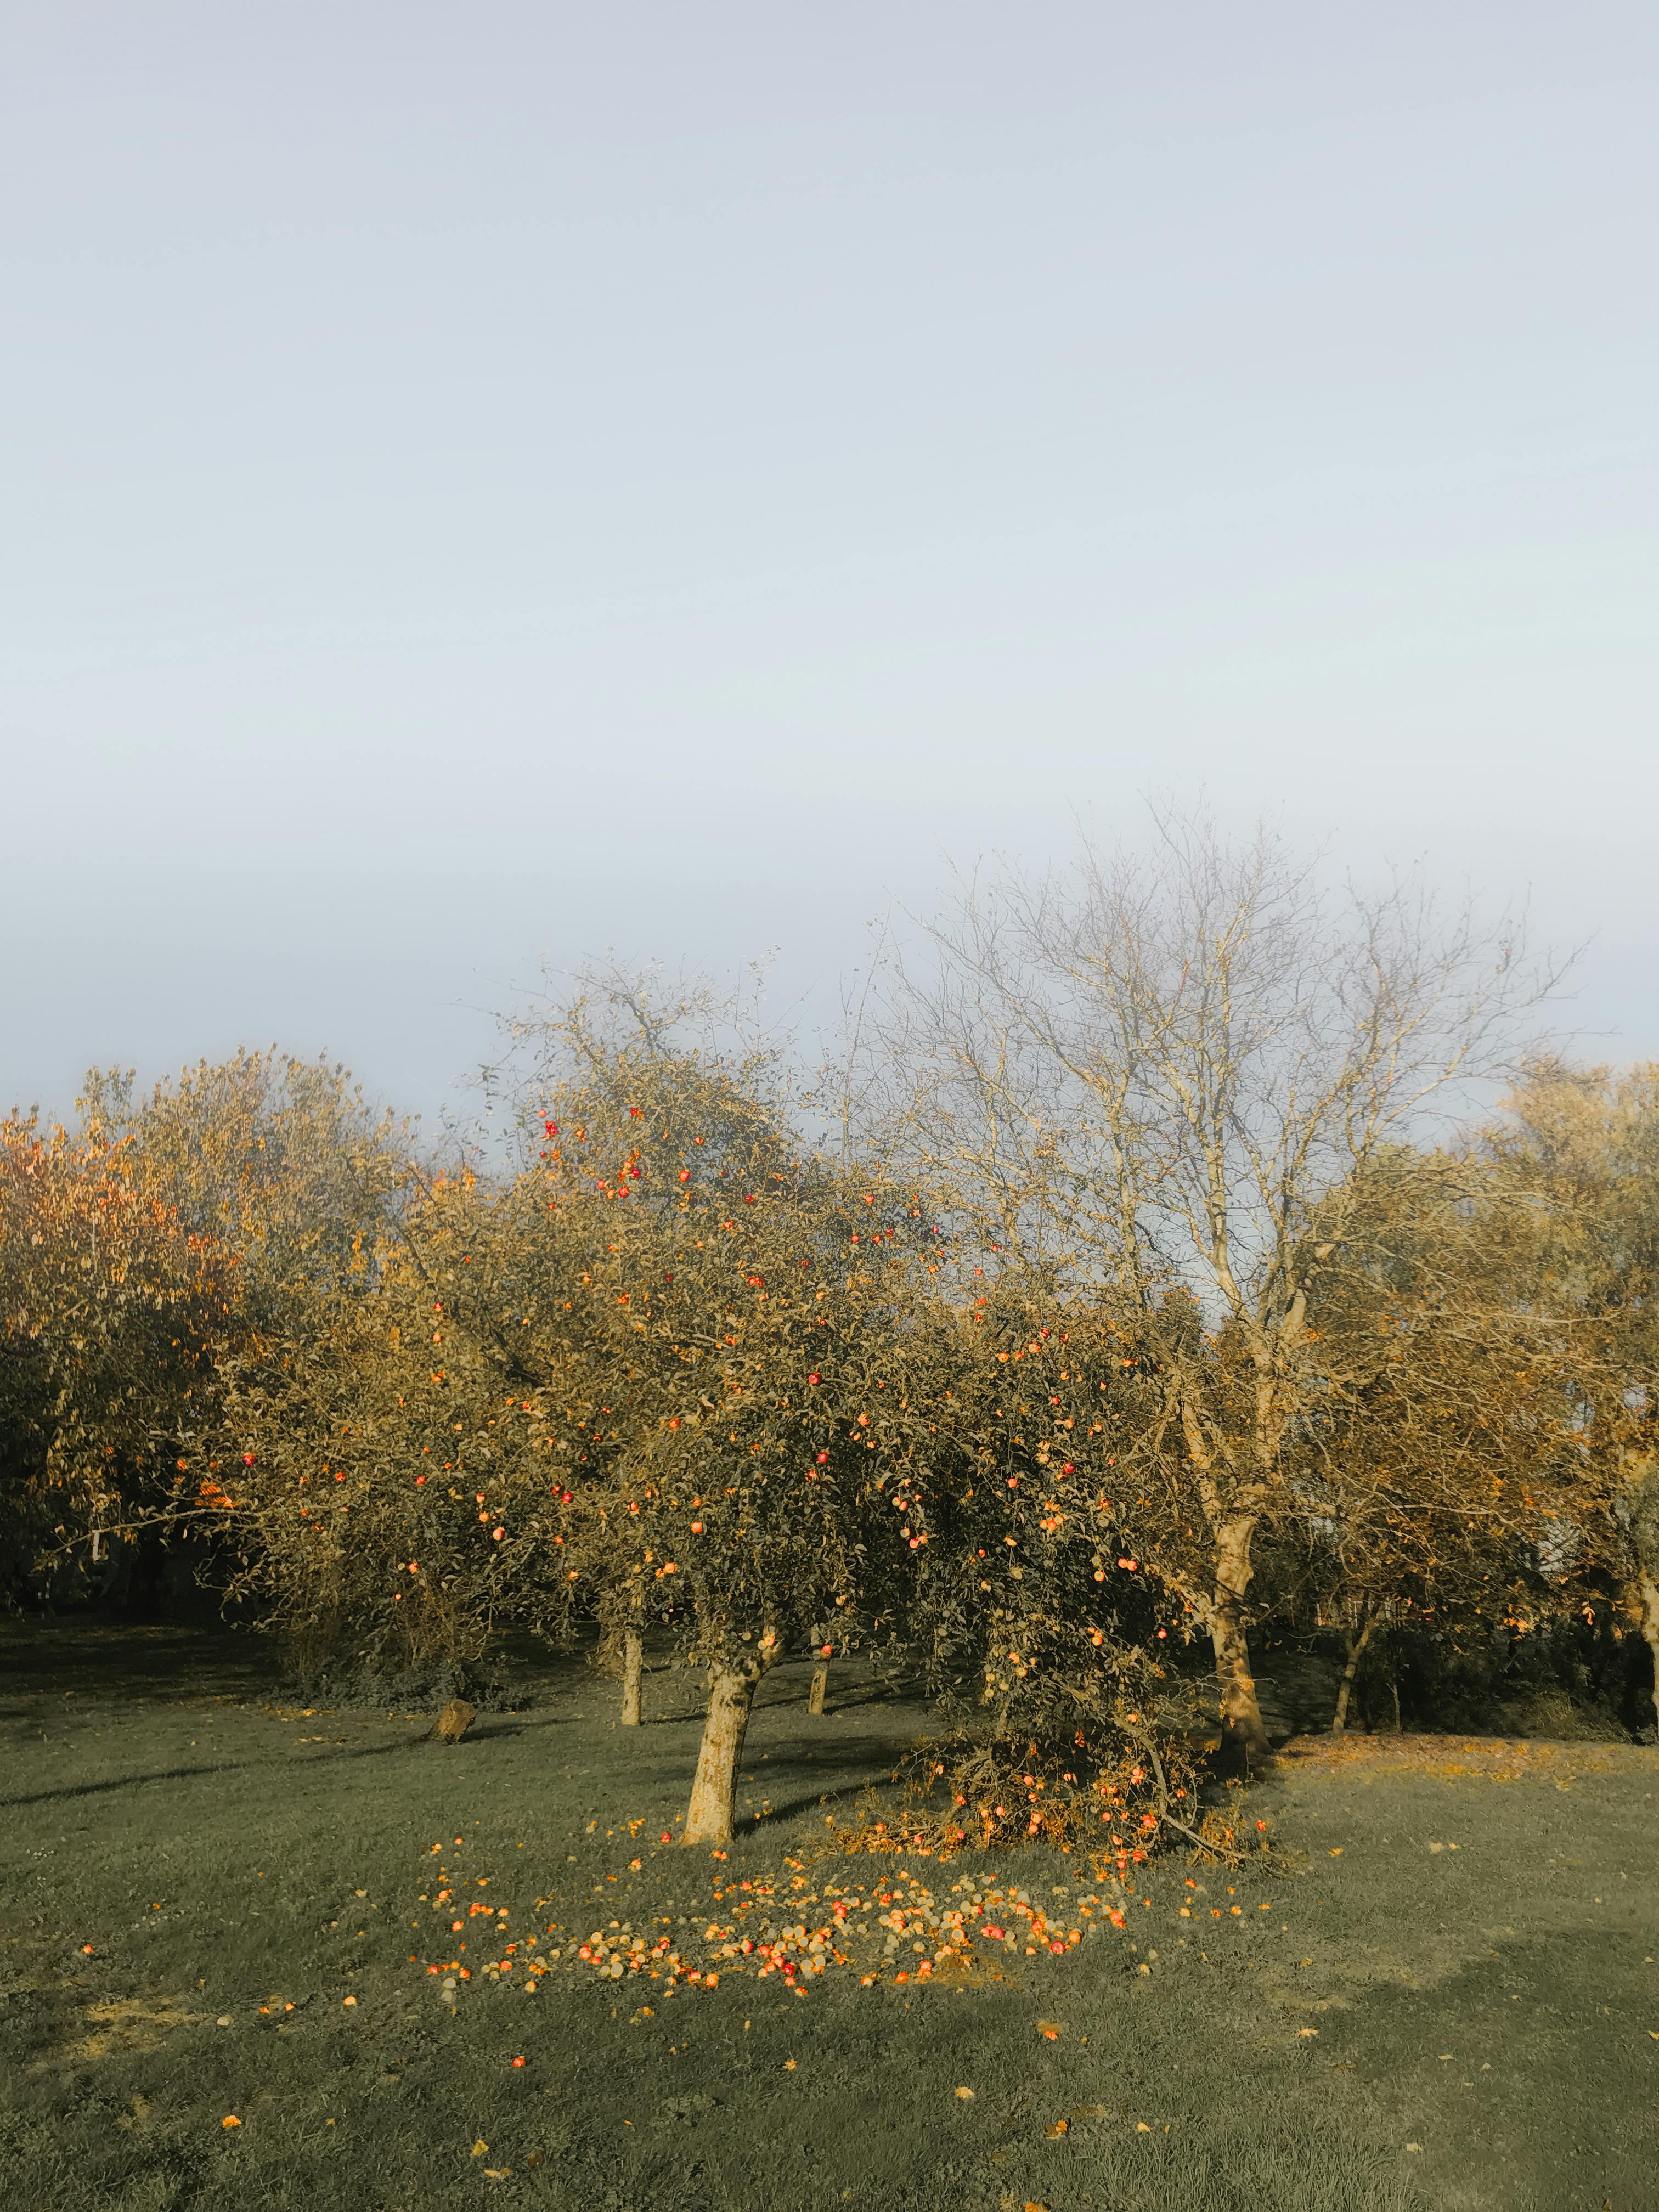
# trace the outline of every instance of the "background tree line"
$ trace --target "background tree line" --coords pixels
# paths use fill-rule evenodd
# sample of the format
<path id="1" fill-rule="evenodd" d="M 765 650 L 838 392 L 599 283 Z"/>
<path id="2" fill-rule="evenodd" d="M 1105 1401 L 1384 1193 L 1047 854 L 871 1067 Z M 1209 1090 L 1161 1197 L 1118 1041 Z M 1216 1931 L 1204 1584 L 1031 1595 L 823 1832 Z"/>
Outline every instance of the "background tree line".
<path id="1" fill-rule="evenodd" d="M 514 1112 L 507 1155 L 428 1158 L 337 1067 L 246 1053 L 136 1096 L 121 1079 L 94 1075 L 72 1131 L 14 1113 L 0 1132 L 0 1566 L 13 1603 L 111 1580 L 144 1554 L 202 1560 L 213 1587 L 257 1605 L 313 1671 L 476 1661 L 505 1632 L 599 1636 L 637 1721 L 644 1652 L 705 1672 L 709 1713 L 684 1826 L 689 1839 L 724 1836 L 756 1685 L 782 1657 L 902 1650 L 957 1712 L 932 1764 L 939 1819 L 963 1837 L 1101 1830 L 1126 1863 L 1190 1788 L 1176 1693 L 1206 1674 L 1239 1759 L 1267 1753 L 1251 1642 L 1323 1632 L 1337 1650 L 1336 1726 L 1379 1680 L 1428 1720 L 1534 1650 L 1591 1666 L 1659 1699 L 1659 1463 L 1652 1440 L 1659 1070 L 1576 1069 L 1548 1054 L 1532 1024 L 1550 981 L 1506 933 L 1439 912 L 1417 885 L 1336 901 L 1273 838 L 1233 847 L 1193 824 L 1164 821 L 1150 848 L 1034 881 L 1009 870 L 963 882 L 945 916 L 871 976 L 832 1065 L 811 1066 L 703 994 L 665 1000 L 648 981 L 608 974 L 518 1024 L 496 1085 Z"/>

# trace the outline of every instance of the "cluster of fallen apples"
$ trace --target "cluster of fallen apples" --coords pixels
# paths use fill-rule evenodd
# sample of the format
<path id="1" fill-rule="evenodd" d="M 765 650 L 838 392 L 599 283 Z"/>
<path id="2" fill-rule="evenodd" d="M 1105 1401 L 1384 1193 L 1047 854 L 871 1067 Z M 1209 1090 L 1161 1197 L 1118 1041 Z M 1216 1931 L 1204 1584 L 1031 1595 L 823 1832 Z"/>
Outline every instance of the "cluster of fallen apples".
<path id="1" fill-rule="evenodd" d="M 728 1881 L 716 1875 L 711 1908 L 693 1913 L 657 1911 L 637 1921 L 620 1912 L 592 1927 L 555 1918 L 520 1935 L 513 1908 L 481 1897 L 491 1878 L 440 1870 L 444 1886 L 420 1900 L 447 1923 L 446 1934 L 469 1937 L 424 1966 L 452 2000 L 463 1983 L 535 1989 L 550 1973 L 576 1973 L 604 1980 L 712 1990 L 733 1975 L 773 1978 L 804 1995 L 816 1978 L 831 1971 L 854 1972 L 863 1984 L 922 1982 L 997 1959 L 1064 1955 L 1105 1929 L 1126 1928 L 1127 1895 L 1054 1883 L 1046 1904 L 1027 1889 L 961 1876 L 945 1885 L 943 1870 L 888 1869 L 874 1879 L 813 1884 L 805 1872 Z M 554 1901 L 541 1898 L 536 1919 Z"/>

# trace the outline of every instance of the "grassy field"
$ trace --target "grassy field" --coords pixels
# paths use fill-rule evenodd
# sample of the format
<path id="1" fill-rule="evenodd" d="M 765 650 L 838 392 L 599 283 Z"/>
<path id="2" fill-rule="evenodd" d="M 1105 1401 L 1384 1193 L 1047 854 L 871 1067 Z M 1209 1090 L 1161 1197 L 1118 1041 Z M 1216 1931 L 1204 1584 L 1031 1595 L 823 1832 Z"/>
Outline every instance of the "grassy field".
<path id="1" fill-rule="evenodd" d="M 744 1758 L 746 1822 L 726 1860 L 660 1842 L 683 1807 L 698 1729 L 687 1677 L 652 1675 L 654 1717 L 638 1732 L 613 1725 L 614 1692 L 574 1662 L 548 1666 L 523 1711 L 484 1716 L 453 1750 L 418 1740 L 427 1719 L 283 1707 L 258 1646 L 216 1633 L 40 1622 L 3 1631 L 4 1948 L 0 1948 L 0 2173 L 17 2206 L 351 2208 L 359 2212 L 463 2205 L 763 2208 L 1328 2209 L 1659 2207 L 1659 1751 L 1606 1745 L 1501 1747 L 1470 1739 L 1304 1740 L 1249 1796 L 1274 1845 L 1249 1875 L 1167 1859 L 1126 1902 L 1073 1856 L 931 1860 L 833 1851 L 830 1827 L 927 1724 L 894 1686 L 839 1669 L 829 1713 L 807 1716 L 804 1672 L 772 1677 Z"/>

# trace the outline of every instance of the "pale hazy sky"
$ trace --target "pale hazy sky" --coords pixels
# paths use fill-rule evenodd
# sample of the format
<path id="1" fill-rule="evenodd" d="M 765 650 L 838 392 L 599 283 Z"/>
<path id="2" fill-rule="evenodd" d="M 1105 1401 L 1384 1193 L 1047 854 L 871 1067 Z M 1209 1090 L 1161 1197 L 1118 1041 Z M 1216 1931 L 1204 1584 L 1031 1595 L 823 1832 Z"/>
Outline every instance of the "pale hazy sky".
<path id="1" fill-rule="evenodd" d="M 483 1010 L 586 951 L 729 967 L 777 945 L 780 992 L 824 1016 L 886 897 L 929 906 L 951 854 L 1063 852 L 1073 817 L 1133 834 L 1145 793 L 1208 799 L 1226 823 L 1269 813 L 1358 870 L 1413 856 L 1496 902 L 1528 896 L 1547 935 L 1594 939 L 1575 1015 L 1606 1057 L 1659 1053 L 1659 529 L 1656 526 L 1659 15 L 1650 0 L 1295 4 L 618 4 L 11 0 L 0 70 L 0 1098 L 66 1103 L 90 1060 L 162 1068 L 249 1040 L 337 1053 L 397 1102 L 431 1111 L 491 1043 Z"/>

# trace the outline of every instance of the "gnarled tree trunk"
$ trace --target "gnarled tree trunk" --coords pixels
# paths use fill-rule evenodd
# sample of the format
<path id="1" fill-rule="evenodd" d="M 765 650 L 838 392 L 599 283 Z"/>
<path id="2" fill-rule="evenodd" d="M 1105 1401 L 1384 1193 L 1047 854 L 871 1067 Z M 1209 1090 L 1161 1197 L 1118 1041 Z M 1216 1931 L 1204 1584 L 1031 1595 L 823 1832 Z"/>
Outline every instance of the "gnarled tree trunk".
<path id="1" fill-rule="evenodd" d="M 810 1715 L 821 1716 L 824 1709 L 830 1675 L 830 1663 L 828 1660 L 821 1658 L 814 1666 L 809 1692 L 808 1709 Z"/>
<path id="2" fill-rule="evenodd" d="M 775 1638 L 768 1631 L 755 1658 L 720 1659 L 713 1668 L 709 1701 L 682 1838 L 682 1844 L 721 1845 L 730 1844 L 733 1832 L 737 1777 L 755 1693 L 775 1650 Z"/>

